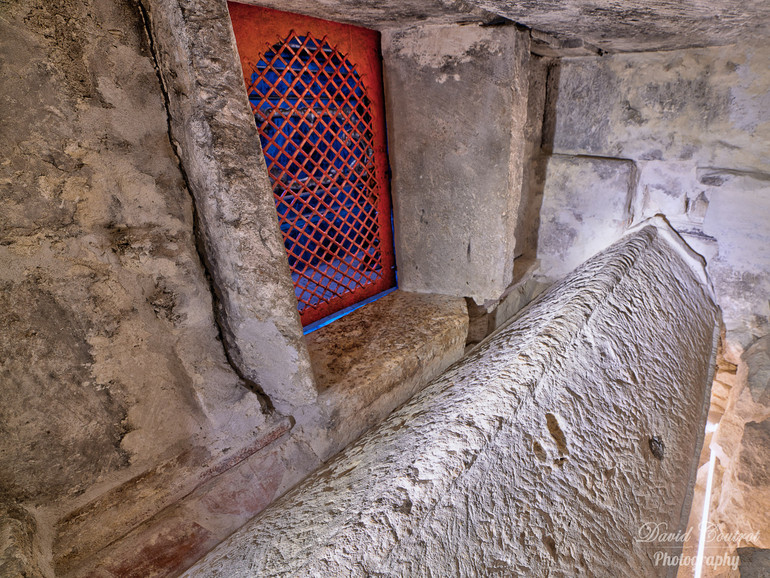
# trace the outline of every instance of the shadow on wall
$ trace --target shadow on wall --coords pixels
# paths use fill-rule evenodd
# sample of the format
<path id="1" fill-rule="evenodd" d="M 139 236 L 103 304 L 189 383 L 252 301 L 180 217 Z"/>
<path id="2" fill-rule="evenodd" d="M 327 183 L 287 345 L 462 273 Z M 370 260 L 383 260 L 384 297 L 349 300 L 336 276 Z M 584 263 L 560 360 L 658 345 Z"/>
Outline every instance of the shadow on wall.
<path id="1" fill-rule="evenodd" d="M 547 163 L 553 148 L 555 125 L 556 104 L 558 97 L 560 66 L 558 59 L 540 56 L 532 54 L 530 60 L 530 78 L 528 99 L 527 122 L 525 133 L 528 161 L 525 165 L 522 183 L 522 192 L 516 231 L 516 257 L 529 262 L 536 260 Z"/>

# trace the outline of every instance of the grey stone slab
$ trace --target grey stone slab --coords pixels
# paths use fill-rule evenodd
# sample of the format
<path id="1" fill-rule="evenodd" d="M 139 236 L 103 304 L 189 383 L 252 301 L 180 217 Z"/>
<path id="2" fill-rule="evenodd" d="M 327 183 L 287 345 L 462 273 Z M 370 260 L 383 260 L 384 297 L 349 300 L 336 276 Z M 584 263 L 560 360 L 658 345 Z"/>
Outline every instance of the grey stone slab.
<path id="1" fill-rule="evenodd" d="M 701 260 L 661 223 L 639 229 L 589 261 L 537 299 L 524 313 L 447 371 L 384 422 L 193 566 L 184 576 L 389 576 L 590 575 L 665 576 L 670 568 L 654 563 L 660 545 L 637 542 L 643 524 L 666 524 L 674 533 L 685 525 L 705 422 L 718 333 L 717 315 Z"/>
<path id="2" fill-rule="evenodd" d="M 256 128 L 247 98 L 230 19 L 225 0 L 184 0 L 169 2 L 149 0 L 147 4 L 160 70 L 168 100 L 172 137 L 177 141 L 179 153 L 195 203 L 199 235 L 218 306 L 218 319 L 230 359 L 241 375 L 268 396 L 275 407 L 285 412 L 314 403 L 316 391 L 296 307 L 296 300 L 270 183 Z"/>
<path id="3" fill-rule="evenodd" d="M 512 280 L 516 224 L 522 181 L 527 111 L 529 40 L 525 33 L 512 26 L 488 27 L 454 25 L 421 27 L 386 31 L 382 36 L 393 199 L 396 253 L 400 286 L 407 291 L 428 292 L 474 298 L 478 303 L 499 297 Z"/>
<path id="4" fill-rule="evenodd" d="M 766 297 L 770 292 L 770 234 L 770 175 L 713 169 L 698 170 L 699 183 L 707 206 L 702 227 L 703 233 L 716 241 L 719 253 L 709 261 L 709 267 L 728 329 L 746 327 L 757 334 L 765 334 L 770 328 L 770 303 Z"/>
<path id="5" fill-rule="evenodd" d="M 308 335 L 307 344 L 319 391 L 319 403 L 329 414 L 323 432 L 310 432 L 308 442 L 323 460 L 334 455 L 406 401 L 462 356 L 468 330 L 468 314 L 464 298 L 414 293 L 398 290 Z"/>
<path id="6" fill-rule="evenodd" d="M 378 29 L 433 23 L 448 24 L 465 21 L 490 21 L 501 16 L 534 29 L 539 38 L 548 37 L 548 43 L 538 42 L 538 50 L 545 55 L 560 55 L 601 51 L 614 52 L 670 49 L 696 46 L 723 45 L 752 38 L 757 45 L 770 36 L 770 10 L 763 0 L 748 0 L 738 4 L 724 0 L 713 0 L 707 3 L 691 1 L 673 3 L 662 0 L 630 0 L 620 3 L 607 0 L 518 0 L 385 0 L 245 0 L 250 3 Z M 542 51 L 542 46 L 547 46 L 547 52 Z"/>
<path id="7" fill-rule="evenodd" d="M 522 256 L 531 259 L 535 257 L 537 250 L 539 215 L 542 202 L 547 162 L 547 156 L 542 149 L 544 111 L 547 100 L 547 80 L 549 71 L 554 65 L 554 60 L 533 55 L 530 59 L 529 72 L 529 89 L 527 103 L 527 121 L 524 132 L 525 146 L 525 161 L 518 215 L 515 234 L 516 238 L 515 252 L 517 258 Z"/>

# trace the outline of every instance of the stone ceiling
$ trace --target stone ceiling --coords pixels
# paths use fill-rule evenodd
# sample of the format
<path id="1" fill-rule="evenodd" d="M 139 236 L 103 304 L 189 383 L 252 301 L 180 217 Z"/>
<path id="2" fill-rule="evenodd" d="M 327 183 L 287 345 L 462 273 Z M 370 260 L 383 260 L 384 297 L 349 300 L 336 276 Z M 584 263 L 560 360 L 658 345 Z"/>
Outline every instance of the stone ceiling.
<path id="1" fill-rule="evenodd" d="M 379 29 L 412 24 L 484 21 L 489 22 L 501 16 L 538 31 L 542 39 L 555 48 L 592 47 L 607 52 L 658 50 L 745 42 L 749 43 L 770 42 L 770 0 L 449 0 L 246 0 L 246 2 Z"/>

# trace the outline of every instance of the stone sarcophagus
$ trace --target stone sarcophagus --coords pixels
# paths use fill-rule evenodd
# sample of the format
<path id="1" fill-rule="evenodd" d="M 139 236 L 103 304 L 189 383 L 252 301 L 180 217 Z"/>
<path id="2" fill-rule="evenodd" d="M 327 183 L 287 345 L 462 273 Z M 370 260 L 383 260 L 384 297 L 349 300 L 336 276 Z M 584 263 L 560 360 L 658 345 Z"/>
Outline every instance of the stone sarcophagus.
<path id="1" fill-rule="evenodd" d="M 658 552 L 672 553 L 678 544 L 650 542 L 645 528 L 656 525 L 672 534 L 685 528 L 705 421 L 718 332 L 718 312 L 700 259 L 661 221 L 642 226 L 578 268 L 373 430 L 226 541 L 189 571 L 187 576 L 463 576 L 526 575 L 662 576 L 670 572 Z"/>

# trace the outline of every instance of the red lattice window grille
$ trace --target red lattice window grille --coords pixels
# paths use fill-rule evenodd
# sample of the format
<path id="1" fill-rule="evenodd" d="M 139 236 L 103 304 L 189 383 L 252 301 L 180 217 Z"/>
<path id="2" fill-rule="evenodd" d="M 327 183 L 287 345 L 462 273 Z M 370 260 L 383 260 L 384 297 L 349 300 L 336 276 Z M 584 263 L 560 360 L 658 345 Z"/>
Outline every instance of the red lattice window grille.
<path id="1" fill-rule="evenodd" d="M 247 90 L 271 180 L 284 243 L 287 252 L 302 322 L 304 326 L 395 286 L 395 268 L 391 228 L 378 33 L 368 30 L 263 8 L 230 3 L 230 9 Z"/>

